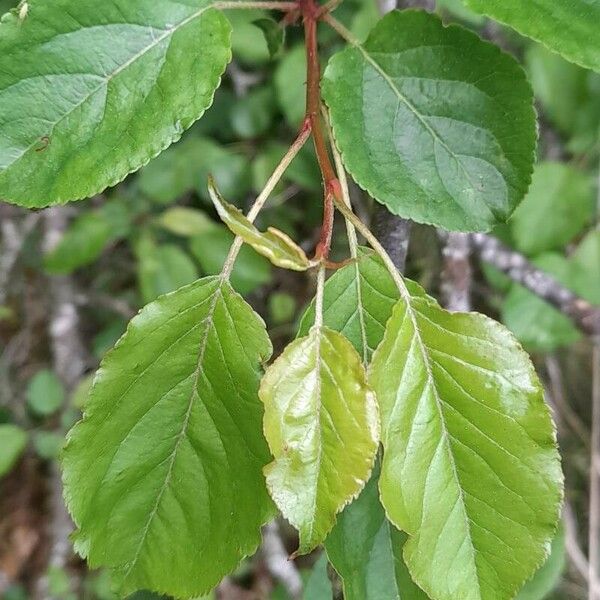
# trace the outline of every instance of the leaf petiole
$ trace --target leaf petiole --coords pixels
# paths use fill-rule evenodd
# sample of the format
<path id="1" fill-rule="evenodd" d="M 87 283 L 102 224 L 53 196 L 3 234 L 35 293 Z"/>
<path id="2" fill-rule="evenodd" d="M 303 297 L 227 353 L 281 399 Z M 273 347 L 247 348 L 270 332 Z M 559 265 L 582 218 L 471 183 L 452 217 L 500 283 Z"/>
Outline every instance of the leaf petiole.
<path id="1" fill-rule="evenodd" d="M 321 20 L 329 25 L 333 29 L 346 41 L 350 44 L 354 46 L 360 46 L 360 42 L 345 26 L 334 17 L 330 13 L 330 11 L 325 11 L 320 17 Z"/>
<path id="2" fill-rule="evenodd" d="M 311 126 L 310 122 L 307 118 L 303 124 L 299 134 L 277 166 L 251 208 L 248 213 L 247 218 L 250 222 L 254 221 L 285 172 L 311 135 Z M 243 243 L 243 239 L 239 236 L 236 236 L 225 261 L 221 275 L 221 279 L 225 280 L 230 277 L 235 261 Z"/>
<path id="3" fill-rule="evenodd" d="M 230 0 L 232 1 L 217 1 L 211 7 L 222 10 L 246 9 L 276 10 L 286 12 L 297 10 L 298 6 L 296 2 L 286 1 L 242 1 Z"/>
<path id="4" fill-rule="evenodd" d="M 410 301 L 410 294 L 404 280 L 391 259 L 381 244 L 370 230 L 353 212 L 345 203 L 338 198 L 334 196 L 334 202 L 337 209 L 341 212 L 345 219 L 351 223 L 364 237 L 372 248 L 381 258 L 384 264 L 395 282 L 401 296 L 406 301 Z"/>

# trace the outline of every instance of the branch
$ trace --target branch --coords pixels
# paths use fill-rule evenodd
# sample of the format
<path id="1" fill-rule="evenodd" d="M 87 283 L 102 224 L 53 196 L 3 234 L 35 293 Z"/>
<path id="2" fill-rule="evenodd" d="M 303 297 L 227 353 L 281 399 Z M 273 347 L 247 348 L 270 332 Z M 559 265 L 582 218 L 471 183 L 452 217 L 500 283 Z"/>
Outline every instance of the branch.
<path id="1" fill-rule="evenodd" d="M 592 354 L 592 404 L 590 480 L 589 523 L 589 538 L 588 542 L 589 552 L 589 600 L 600 600 L 600 473 L 600 347 L 599 338 L 595 336 Z"/>
<path id="2" fill-rule="evenodd" d="M 536 267 L 521 254 L 512 250 L 493 237 L 486 234 L 477 233 L 470 236 L 473 247 L 477 252 L 480 259 L 504 273 L 513 280 L 553 306 L 572 319 L 577 326 L 585 333 L 593 337 L 600 335 L 600 307 L 594 306 L 561 284 L 551 276 Z"/>
<path id="3" fill-rule="evenodd" d="M 441 288 L 444 304 L 448 310 L 467 312 L 471 310 L 471 295 L 472 273 L 470 261 L 471 246 L 469 236 L 463 233 L 452 232 L 447 235 L 443 250 L 444 266 L 442 273 L 442 283 Z"/>
<path id="4" fill-rule="evenodd" d="M 2 235 L 2 245 L 0 259 L 0 306 L 4 304 L 8 296 L 8 290 L 10 277 L 28 237 L 38 223 L 40 217 L 39 213 L 31 213 L 23 218 L 21 227 L 17 227 L 17 217 L 20 213 L 17 208 L 4 205 L 0 207 L 0 231 Z"/>
<path id="5" fill-rule="evenodd" d="M 430 12 L 434 12 L 436 8 L 436 4 L 435 0 L 398 0 L 395 7 L 400 8 L 420 8 L 426 10 Z"/>
<path id="6" fill-rule="evenodd" d="M 263 528 L 263 534 L 262 551 L 268 571 L 273 577 L 283 585 L 291 598 L 297 600 L 302 596 L 303 584 L 299 573 L 295 566 L 294 562 L 290 560 L 287 552 L 280 536 L 279 529 L 276 521 L 272 521 Z"/>

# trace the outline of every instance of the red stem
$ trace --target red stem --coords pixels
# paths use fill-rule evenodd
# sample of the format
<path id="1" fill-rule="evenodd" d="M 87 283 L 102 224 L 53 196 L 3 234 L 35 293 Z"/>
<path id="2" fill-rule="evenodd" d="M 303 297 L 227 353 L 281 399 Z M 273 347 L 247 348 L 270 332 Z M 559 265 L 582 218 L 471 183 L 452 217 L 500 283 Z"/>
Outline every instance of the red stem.
<path id="1" fill-rule="evenodd" d="M 327 145 L 320 116 L 321 99 L 320 88 L 320 69 L 317 38 L 317 22 L 322 13 L 322 8 L 313 0 L 299 0 L 299 5 L 302 12 L 304 26 L 307 63 L 306 119 L 310 122 L 315 149 L 324 184 L 324 215 L 320 238 L 316 248 L 315 259 L 328 258 L 333 228 L 334 214 L 333 197 L 341 197 L 341 189 L 327 149 Z"/>

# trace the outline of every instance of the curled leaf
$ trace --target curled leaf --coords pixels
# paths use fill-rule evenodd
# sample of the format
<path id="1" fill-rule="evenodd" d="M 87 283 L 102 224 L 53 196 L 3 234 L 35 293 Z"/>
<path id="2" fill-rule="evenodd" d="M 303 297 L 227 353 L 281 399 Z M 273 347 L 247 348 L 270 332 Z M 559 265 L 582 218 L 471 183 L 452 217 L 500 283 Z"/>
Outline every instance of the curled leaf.
<path id="1" fill-rule="evenodd" d="M 270 260 L 274 265 L 284 268 L 297 271 L 303 271 L 315 265 L 315 261 L 309 260 L 304 251 L 291 238 L 281 231 L 271 227 L 265 232 L 258 230 L 248 218 L 236 207 L 226 202 L 217 190 L 213 180 L 209 179 L 209 191 L 211 198 L 220 217 L 233 233 L 239 236 L 256 251 Z"/>

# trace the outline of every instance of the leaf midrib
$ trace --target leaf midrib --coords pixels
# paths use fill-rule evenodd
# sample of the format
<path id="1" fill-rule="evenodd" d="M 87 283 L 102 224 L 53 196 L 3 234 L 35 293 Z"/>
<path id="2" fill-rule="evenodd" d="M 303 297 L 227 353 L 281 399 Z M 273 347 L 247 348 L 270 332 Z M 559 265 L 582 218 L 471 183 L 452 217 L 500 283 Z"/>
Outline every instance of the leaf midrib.
<path id="1" fill-rule="evenodd" d="M 137 563 L 149 530 L 153 520 L 158 510 L 163 495 L 170 483 L 175 462 L 180 444 L 186 434 L 193 405 L 196 396 L 198 396 L 197 387 L 201 371 L 201 367 L 208 342 L 209 334 L 213 326 L 213 318 L 219 297 L 222 297 L 222 288 L 224 280 L 220 278 L 218 287 L 213 291 L 213 299 L 206 315 L 203 320 L 206 325 L 198 350 L 198 358 L 193 376 L 190 398 L 182 427 L 179 433 L 173 450 L 170 457 L 170 461 L 163 485 L 162 485 L 153 508 L 149 515 L 133 559 L 129 565 L 123 577 L 123 582 L 127 580 Z"/>
<path id="2" fill-rule="evenodd" d="M 65 113 L 56 121 L 52 125 L 51 129 L 46 135 L 50 138 L 54 133 L 55 129 L 67 118 L 97 94 L 101 90 L 109 85 L 112 80 L 130 66 L 140 59 L 170 36 L 200 16 L 207 10 L 213 7 L 214 2 L 211 2 L 194 13 L 190 15 L 171 28 L 166 30 L 150 44 L 146 46 L 107 76 L 101 77 L 102 82 Z M 39 143 L 39 139 L 37 138 L 13 160 L 0 170 L 0 174 L 5 171 L 13 167 Z"/>
<path id="3" fill-rule="evenodd" d="M 479 598 L 482 600 L 481 587 L 476 559 L 476 551 L 473 541 L 471 529 L 470 520 L 467 514 L 466 504 L 461 481 L 458 472 L 456 464 L 452 451 L 449 433 L 447 429 L 442 407 L 443 402 L 440 398 L 425 344 L 421 336 L 416 312 L 420 312 L 412 306 L 412 299 L 407 290 L 400 290 L 401 295 L 406 305 L 406 310 L 411 321 L 415 337 L 417 341 L 426 371 L 428 381 L 426 385 L 429 385 L 433 393 L 436 408 L 440 421 L 444 446 L 446 450 L 458 490 L 470 546 L 474 568 L 477 575 L 477 590 Z"/>

